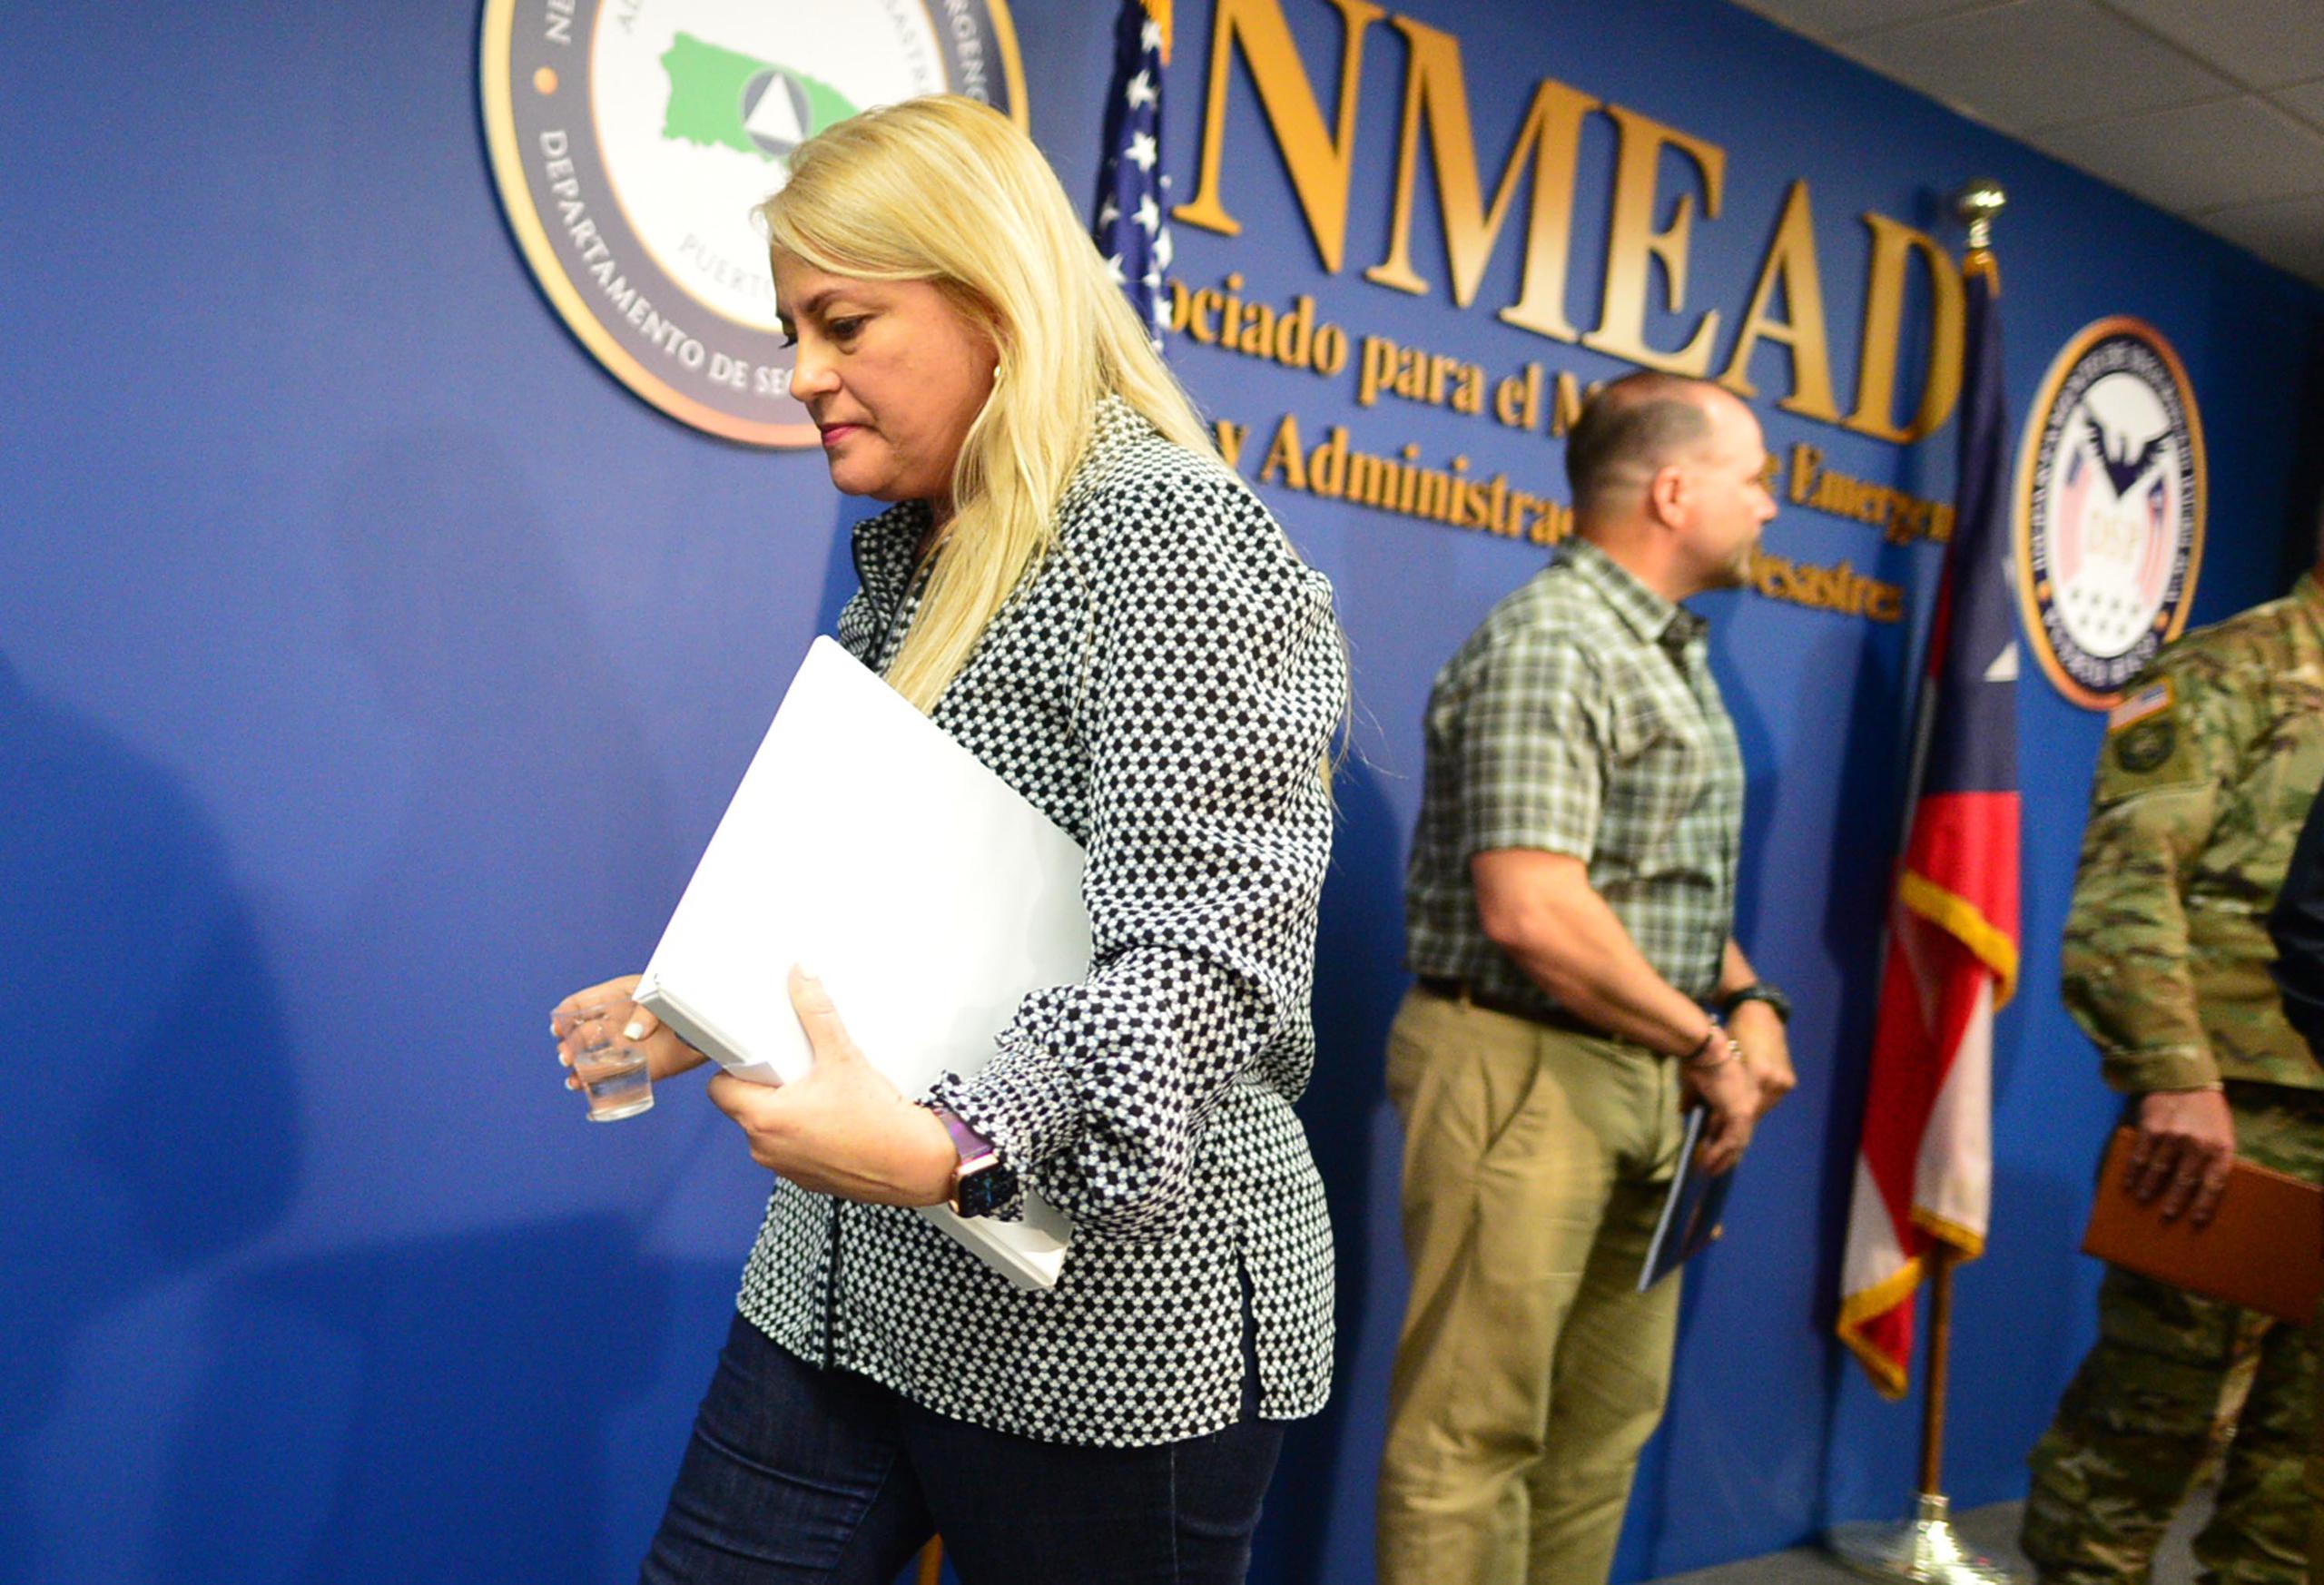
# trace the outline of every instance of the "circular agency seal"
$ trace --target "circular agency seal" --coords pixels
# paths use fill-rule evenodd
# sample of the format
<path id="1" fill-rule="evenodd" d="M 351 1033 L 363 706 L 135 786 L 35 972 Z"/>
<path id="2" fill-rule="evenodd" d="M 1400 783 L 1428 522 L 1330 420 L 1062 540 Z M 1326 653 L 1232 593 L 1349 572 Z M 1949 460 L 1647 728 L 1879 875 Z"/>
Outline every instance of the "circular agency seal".
<path id="1" fill-rule="evenodd" d="M 804 138 L 863 109 L 929 93 L 954 93 L 985 102 L 1026 123 L 1022 69 L 1005 0 L 485 0 L 480 72 L 484 120 L 497 185 L 510 225 L 543 290 L 585 348 L 636 394 L 681 422 L 731 439 L 764 446 L 812 446 L 818 433 L 788 392 L 793 358 L 783 345 L 754 206 L 782 186 L 790 153 Z"/>
<path id="2" fill-rule="evenodd" d="M 2201 563 L 2206 506 L 2205 451 L 2194 396 L 2183 367 L 2158 330 L 2136 319 L 2112 316 L 2078 331 L 2053 362 L 2029 418 L 2021 448 L 2014 510 L 2020 598 L 2036 655 L 2060 692 L 2085 708 L 2104 709 L 2187 621 Z"/>

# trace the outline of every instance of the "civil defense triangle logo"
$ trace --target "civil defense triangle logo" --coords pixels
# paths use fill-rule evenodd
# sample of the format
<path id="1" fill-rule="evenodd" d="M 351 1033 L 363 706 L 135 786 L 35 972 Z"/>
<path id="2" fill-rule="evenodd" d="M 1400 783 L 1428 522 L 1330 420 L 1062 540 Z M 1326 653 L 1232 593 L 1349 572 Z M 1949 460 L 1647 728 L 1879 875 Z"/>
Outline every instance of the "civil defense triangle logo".
<path id="1" fill-rule="evenodd" d="M 2187 620 L 2201 565 L 2206 507 L 2206 463 L 2202 431 L 2191 386 L 2176 353 L 2153 326 L 2119 315 L 2094 322 L 2076 334 L 2054 359 L 2031 411 L 2021 446 L 2014 507 L 2019 592 L 2026 632 L 2046 674 L 2064 695 L 2087 708 L 2107 709 Z"/>
<path id="2" fill-rule="evenodd" d="M 993 105 L 1025 124 L 1022 69 L 1005 0 L 486 0 L 480 36 L 480 93 L 491 162 L 506 218 L 541 291 L 584 348 L 625 386 L 671 418 L 722 438 L 760 446 L 812 446 L 817 432 L 788 392 L 793 358 L 783 347 L 755 206 L 782 187 L 791 153 L 814 133 L 870 107 L 931 93 L 956 93 Z"/>

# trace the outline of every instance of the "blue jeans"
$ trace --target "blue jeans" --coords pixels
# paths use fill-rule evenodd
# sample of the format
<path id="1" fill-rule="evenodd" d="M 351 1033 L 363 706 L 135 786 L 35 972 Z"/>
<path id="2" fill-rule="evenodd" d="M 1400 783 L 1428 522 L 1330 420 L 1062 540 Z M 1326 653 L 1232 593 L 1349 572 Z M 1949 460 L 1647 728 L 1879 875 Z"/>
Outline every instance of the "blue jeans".
<path id="1" fill-rule="evenodd" d="M 814 1369 L 787 1354 L 737 1314 L 699 1414 L 666 1511 L 640 1574 L 645 1585 L 887 1585 L 931 1533 L 942 1533 L 948 1559 L 966 1585 L 1235 1585 L 1245 1579 L 1261 1503 L 1281 1445 L 1283 1426 L 1253 1417 L 1247 1369 L 1245 1418 L 1216 1433 L 1163 1445 L 1122 1449 L 1047 1443 L 940 1417 L 859 1374 Z"/>

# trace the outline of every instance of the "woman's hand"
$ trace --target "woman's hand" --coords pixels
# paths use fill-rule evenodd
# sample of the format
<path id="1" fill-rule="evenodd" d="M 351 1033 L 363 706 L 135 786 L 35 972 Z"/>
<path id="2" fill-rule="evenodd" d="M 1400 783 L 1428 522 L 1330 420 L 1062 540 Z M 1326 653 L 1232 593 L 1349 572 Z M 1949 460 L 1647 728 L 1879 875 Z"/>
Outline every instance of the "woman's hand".
<path id="1" fill-rule="evenodd" d="M 931 1206 L 947 1200 L 959 1158 L 949 1134 L 931 1111 L 911 1102 L 866 1060 L 850 1038 L 822 983 L 795 967 L 789 980 L 791 1000 L 812 1050 L 812 1065 L 806 1077 L 778 1088 L 746 1081 L 721 1073 L 711 1079 L 707 1094 L 743 1129 L 754 1161 L 803 1187 L 856 1201 L 902 1206 Z"/>
<path id="2" fill-rule="evenodd" d="M 627 1043 L 646 1051 L 650 1078 L 658 1082 L 702 1064 L 707 1058 L 659 1023 L 655 1015 L 631 999 L 641 977 L 628 974 L 572 993 L 553 1009 L 550 1023 L 551 1036 L 557 1043 L 558 1061 L 570 1069 L 575 1053 L 575 1034 L 586 1024 L 605 1021 Z M 579 1081 L 569 1075 L 565 1081 L 567 1088 L 579 1089 Z"/>

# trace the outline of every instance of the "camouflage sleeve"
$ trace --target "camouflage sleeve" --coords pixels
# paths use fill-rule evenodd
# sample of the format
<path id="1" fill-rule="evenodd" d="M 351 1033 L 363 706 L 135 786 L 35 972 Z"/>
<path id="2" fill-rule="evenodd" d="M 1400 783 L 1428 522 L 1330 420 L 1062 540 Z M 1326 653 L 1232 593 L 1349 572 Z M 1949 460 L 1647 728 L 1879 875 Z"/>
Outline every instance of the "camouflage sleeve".
<path id="1" fill-rule="evenodd" d="M 2093 781 L 2090 809 L 2062 947 L 2063 997 L 2069 1012 L 2100 1048 L 2106 1082 L 2125 1093 L 2194 1088 L 2218 1081 L 2219 1073 L 2201 1027 L 2188 959 L 2188 934 L 2182 902 L 2187 879 L 2211 832 L 2222 787 L 2235 773 L 2244 734 L 2235 678 L 2193 646 L 2171 652 L 2111 713 Z"/>

